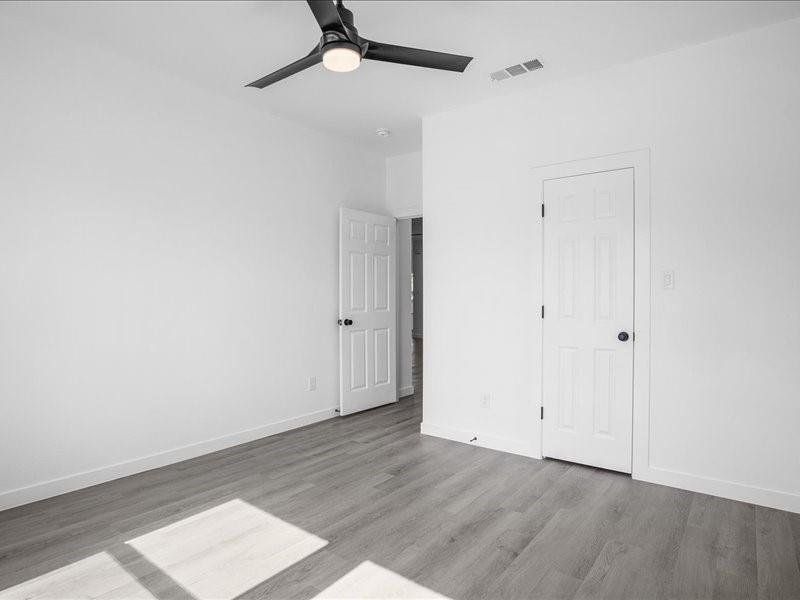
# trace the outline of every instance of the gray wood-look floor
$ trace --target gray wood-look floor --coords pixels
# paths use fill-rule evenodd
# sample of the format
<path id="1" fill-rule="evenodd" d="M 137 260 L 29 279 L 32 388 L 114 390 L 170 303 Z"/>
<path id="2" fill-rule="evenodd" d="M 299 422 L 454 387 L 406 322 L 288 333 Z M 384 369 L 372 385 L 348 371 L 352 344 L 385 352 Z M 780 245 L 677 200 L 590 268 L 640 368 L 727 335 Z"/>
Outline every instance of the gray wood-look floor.
<path id="1" fill-rule="evenodd" d="M 550 460 L 538 461 L 420 435 L 421 395 L 351 417 L 332 420 L 166 467 L 0 513 L 0 591 L 13 587 L 105 552 L 146 591 L 158 598 L 193 598 L 197 595 L 178 581 L 187 572 L 161 568 L 128 542 L 237 499 L 310 534 L 318 545 L 272 576 L 243 581 L 248 587 L 235 593 L 247 598 L 312 598 L 367 561 L 448 598 L 633 598 L 800 598 L 800 515 L 635 481 L 626 476 Z M 184 563 L 195 559 L 197 571 L 218 569 L 203 551 L 192 555 L 193 546 L 218 539 L 227 544 L 224 518 L 207 518 L 215 526 L 203 541 L 185 540 Z M 70 597 L 70 591 L 45 590 L 45 597 Z M 239 574 L 239 564 L 227 560 L 225 570 Z M 416 387 L 421 390 L 418 353 Z M 159 548 L 158 538 L 147 543 Z"/>

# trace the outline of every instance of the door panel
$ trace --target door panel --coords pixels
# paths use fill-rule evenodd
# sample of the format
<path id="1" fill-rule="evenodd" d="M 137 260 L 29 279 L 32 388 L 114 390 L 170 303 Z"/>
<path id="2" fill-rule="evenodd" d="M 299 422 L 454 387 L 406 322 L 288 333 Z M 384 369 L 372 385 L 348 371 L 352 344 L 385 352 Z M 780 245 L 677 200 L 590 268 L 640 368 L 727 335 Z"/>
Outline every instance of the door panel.
<path id="1" fill-rule="evenodd" d="M 389 364 L 390 350 L 389 351 L 390 338 L 389 329 L 374 329 L 375 349 L 375 374 L 374 385 L 379 385 L 388 384 L 390 380 L 390 371 Z"/>
<path id="2" fill-rule="evenodd" d="M 396 365 L 394 336 L 396 327 L 395 222 L 393 218 L 350 209 L 342 208 L 340 214 L 340 413 L 344 415 L 393 402 L 397 399 L 395 380 Z"/>
<path id="3" fill-rule="evenodd" d="M 367 286 L 367 271 L 366 254 L 358 252 L 350 252 L 350 311 L 364 311 L 366 308 Z"/>
<path id="4" fill-rule="evenodd" d="M 350 360 L 351 364 L 350 373 L 350 391 L 366 389 L 367 377 L 367 366 L 368 362 L 366 338 L 366 332 L 362 330 L 351 330 L 347 332 L 350 342 Z"/>
<path id="5" fill-rule="evenodd" d="M 543 375 L 543 453 L 547 456 L 625 472 L 631 472 L 633 355 L 633 169 L 624 169 L 544 181 L 543 195 L 548 217 L 544 220 L 544 272 Z M 627 342 L 620 341 L 617 336 L 622 330 L 631 334 Z"/>
<path id="6" fill-rule="evenodd" d="M 390 256 L 377 254 L 373 256 L 375 282 L 374 283 L 374 299 L 373 306 L 375 311 L 389 311 L 389 266 Z"/>

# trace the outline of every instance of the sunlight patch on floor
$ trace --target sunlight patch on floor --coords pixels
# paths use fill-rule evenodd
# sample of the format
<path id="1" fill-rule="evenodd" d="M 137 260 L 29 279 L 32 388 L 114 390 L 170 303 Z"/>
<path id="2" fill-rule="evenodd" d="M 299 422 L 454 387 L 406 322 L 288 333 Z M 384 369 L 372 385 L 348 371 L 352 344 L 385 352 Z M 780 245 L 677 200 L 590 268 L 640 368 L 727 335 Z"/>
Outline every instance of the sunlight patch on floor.
<path id="1" fill-rule="evenodd" d="M 72 600 L 126 598 L 141 600 L 154 600 L 154 596 L 145 588 L 111 556 L 104 551 L 42 575 L 0 592 L 0 599 L 26 599 L 55 600 L 68 598 Z"/>
<path id="2" fill-rule="evenodd" d="M 222 600 L 232 599 L 325 546 L 326 541 L 251 505 L 238 498 L 126 542 L 196 598 Z"/>
<path id="3" fill-rule="evenodd" d="M 364 561 L 315 597 L 316 600 L 355 599 L 386 600 L 390 599 L 397 600 L 448 599 L 444 596 L 414 582 L 390 570 L 369 561 Z"/>

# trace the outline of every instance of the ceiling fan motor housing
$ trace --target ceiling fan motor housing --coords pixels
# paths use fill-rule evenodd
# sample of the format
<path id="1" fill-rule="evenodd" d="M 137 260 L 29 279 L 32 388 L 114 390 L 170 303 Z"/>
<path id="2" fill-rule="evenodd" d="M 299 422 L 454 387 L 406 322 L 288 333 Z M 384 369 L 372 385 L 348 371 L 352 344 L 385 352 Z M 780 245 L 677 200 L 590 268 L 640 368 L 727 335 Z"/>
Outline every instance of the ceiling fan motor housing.
<path id="1" fill-rule="evenodd" d="M 368 45 L 364 43 L 360 45 L 353 42 L 339 32 L 335 31 L 323 32 L 319 45 L 320 50 L 323 54 L 327 50 L 337 48 L 348 48 L 357 52 L 363 57 L 367 49 Z"/>

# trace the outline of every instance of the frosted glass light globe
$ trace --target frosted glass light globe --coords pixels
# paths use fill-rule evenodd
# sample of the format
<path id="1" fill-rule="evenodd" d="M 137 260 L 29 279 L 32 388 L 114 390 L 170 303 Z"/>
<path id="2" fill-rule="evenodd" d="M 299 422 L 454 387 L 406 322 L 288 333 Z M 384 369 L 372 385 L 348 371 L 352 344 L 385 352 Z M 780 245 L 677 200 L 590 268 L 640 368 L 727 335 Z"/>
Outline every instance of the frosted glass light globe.
<path id="1" fill-rule="evenodd" d="M 325 50 L 323 56 L 323 64 L 326 69 L 336 72 L 349 72 L 355 70 L 360 64 L 361 58 L 361 54 L 352 48 L 339 46 Z"/>

